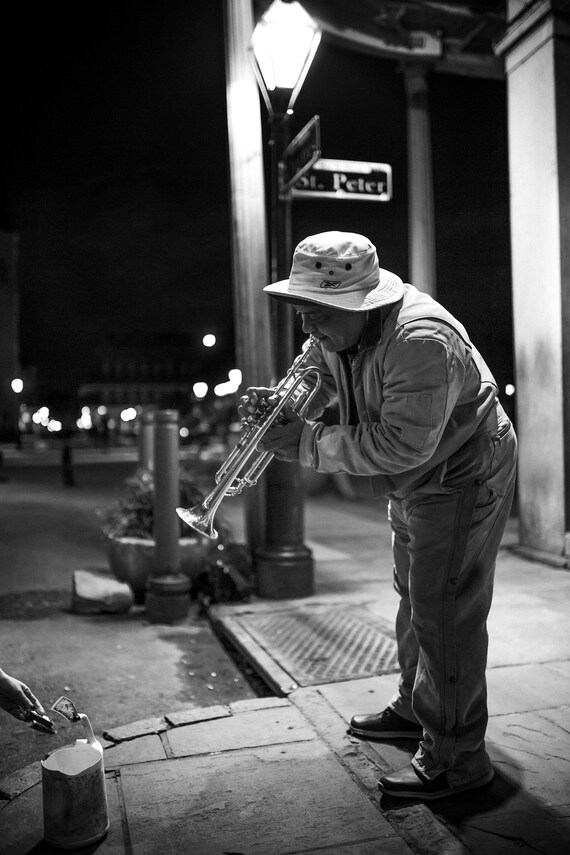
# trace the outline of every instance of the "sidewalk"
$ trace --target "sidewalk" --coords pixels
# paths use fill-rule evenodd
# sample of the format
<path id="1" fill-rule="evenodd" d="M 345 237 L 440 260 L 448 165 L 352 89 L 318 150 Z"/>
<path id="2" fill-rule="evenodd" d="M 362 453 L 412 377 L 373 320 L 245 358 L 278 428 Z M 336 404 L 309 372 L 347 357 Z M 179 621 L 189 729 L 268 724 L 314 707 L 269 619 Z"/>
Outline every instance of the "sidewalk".
<path id="1" fill-rule="evenodd" d="M 485 790 L 425 804 L 380 798 L 376 779 L 385 772 L 408 764 L 414 742 L 365 742 L 345 733 L 352 713 L 383 709 L 397 683 L 389 642 L 397 600 L 392 589 L 388 526 L 378 522 L 375 509 L 358 503 L 308 500 L 306 528 L 316 561 L 316 593 L 306 600 L 282 601 L 257 600 L 247 605 L 223 605 L 212 610 L 212 618 L 258 666 L 274 689 L 275 696 L 198 709 L 167 710 L 157 718 L 130 723 L 103 734 L 111 828 L 105 840 L 86 851 L 131 855 L 186 853 L 194 855 L 316 853 L 335 855 L 456 855 L 500 855 L 567 852 L 570 835 L 570 738 L 569 734 L 570 682 L 570 573 L 520 558 L 507 548 L 517 540 L 514 521 L 506 536 L 497 567 L 496 595 L 490 621 L 488 748 L 497 773 L 493 785 Z M 0 802 L 1 851 L 7 855 L 53 851 L 44 844 L 39 762 L 10 777 L 10 802 Z M 359 667 L 349 655 L 349 677 L 327 679 L 327 666 L 339 674 L 348 666 L 334 655 L 342 647 L 347 624 L 336 625 L 336 615 L 351 620 L 350 632 L 376 624 L 385 633 L 385 673 L 362 676 L 370 666 L 366 636 L 359 635 Z M 301 639 L 304 661 L 273 633 L 269 644 L 263 642 L 263 627 L 284 620 L 285 627 L 313 625 L 321 613 L 333 616 L 331 634 L 312 655 L 307 638 Z"/>

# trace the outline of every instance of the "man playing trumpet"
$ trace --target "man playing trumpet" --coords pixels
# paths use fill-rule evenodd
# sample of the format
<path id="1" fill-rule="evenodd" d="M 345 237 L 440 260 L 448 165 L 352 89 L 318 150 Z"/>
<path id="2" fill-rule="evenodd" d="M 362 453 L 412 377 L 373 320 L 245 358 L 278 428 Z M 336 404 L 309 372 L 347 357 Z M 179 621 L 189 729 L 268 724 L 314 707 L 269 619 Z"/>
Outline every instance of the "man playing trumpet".
<path id="1" fill-rule="evenodd" d="M 484 740 L 488 717 L 486 697 L 487 617 L 491 604 L 496 557 L 512 503 L 515 482 L 516 435 L 499 401 L 497 383 L 460 322 L 437 302 L 379 265 L 375 247 L 363 235 L 328 231 L 305 239 L 296 247 L 289 279 L 265 287 L 270 296 L 290 302 L 302 321 L 303 332 L 312 337 L 311 363 L 320 370 L 321 384 L 302 418 L 292 413 L 286 422 L 276 421 L 263 438 L 262 450 L 324 473 L 345 473 L 369 478 L 375 495 L 386 495 L 393 537 L 394 585 L 401 598 L 395 626 L 401 674 L 398 691 L 384 711 L 354 715 L 349 726 L 355 735 L 375 739 L 411 738 L 420 741 L 410 766 L 380 779 L 380 790 L 393 797 L 433 799 L 486 786 L 494 777 Z M 250 388 L 240 400 L 239 413 L 246 420 L 255 419 L 260 401 L 274 406 L 277 397 L 271 388 Z M 321 420 L 326 409 L 337 406 L 338 423 Z"/>

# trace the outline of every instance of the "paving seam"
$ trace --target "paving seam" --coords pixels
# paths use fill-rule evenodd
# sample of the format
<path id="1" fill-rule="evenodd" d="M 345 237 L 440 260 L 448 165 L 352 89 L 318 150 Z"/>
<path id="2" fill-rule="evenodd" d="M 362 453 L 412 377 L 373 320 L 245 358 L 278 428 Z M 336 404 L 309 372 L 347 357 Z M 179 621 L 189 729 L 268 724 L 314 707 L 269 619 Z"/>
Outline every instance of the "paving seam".
<path id="1" fill-rule="evenodd" d="M 366 741 L 349 738 L 345 721 L 316 688 L 304 688 L 290 694 L 289 699 L 303 714 L 315 729 L 318 735 L 353 781 L 392 826 L 396 836 L 401 837 L 416 855 L 468 855 L 468 851 L 458 838 L 422 803 L 407 803 L 400 809 L 381 810 L 377 782 L 379 775 L 391 770 L 389 764 L 379 768 L 378 760 L 382 758 L 376 750 L 373 755 Z"/>
<path id="2" fill-rule="evenodd" d="M 113 770 L 113 778 L 117 791 L 117 796 L 119 807 L 124 848 L 125 855 L 133 855 L 133 849 L 130 834 L 126 804 L 122 784 L 120 769 Z"/>

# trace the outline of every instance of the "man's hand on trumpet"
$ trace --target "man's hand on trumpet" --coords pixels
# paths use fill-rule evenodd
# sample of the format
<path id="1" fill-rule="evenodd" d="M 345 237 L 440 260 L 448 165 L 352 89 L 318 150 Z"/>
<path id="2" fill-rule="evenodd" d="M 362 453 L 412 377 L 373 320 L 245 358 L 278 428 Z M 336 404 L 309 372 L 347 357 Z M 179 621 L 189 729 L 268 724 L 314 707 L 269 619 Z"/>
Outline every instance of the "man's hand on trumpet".
<path id="1" fill-rule="evenodd" d="M 277 459 L 291 462 L 299 459 L 299 443 L 304 424 L 304 420 L 298 415 L 288 402 L 281 411 L 275 422 L 264 435 L 258 446 L 259 451 L 273 453 Z M 238 406 L 238 411 L 245 428 L 256 425 L 262 426 L 265 419 L 270 417 L 272 411 L 278 403 L 279 397 L 272 388 L 260 387 L 250 387 L 240 399 Z"/>
<path id="2" fill-rule="evenodd" d="M 240 398 L 238 406 L 238 413 L 240 416 L 244 427 L 255 425 L 261 423 L 266 414 L 275 407 L 278 402 L 278 396 L 273 388 L 261 387 L 249 387 L 244 395 Z"/>

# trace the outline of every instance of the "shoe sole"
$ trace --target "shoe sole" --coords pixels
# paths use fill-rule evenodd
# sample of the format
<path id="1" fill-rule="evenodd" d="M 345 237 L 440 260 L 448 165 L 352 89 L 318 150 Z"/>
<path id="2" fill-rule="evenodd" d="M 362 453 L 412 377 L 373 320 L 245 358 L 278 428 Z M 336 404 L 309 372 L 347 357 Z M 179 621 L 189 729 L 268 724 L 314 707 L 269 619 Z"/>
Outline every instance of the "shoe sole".
<path id="1" fill-rule="evenodd" d="M 373 732 L 349 726 L 349 733 L 359 736 L 376 739 L 398 739 L 407 738 L 417 740 L 422 739 L 423 735 L 423 731 L 418 731 L 414 732 L 408 731 L 385 731 Z"/>
<path id="2" fill-rule="evenodd" d="M 414 789 L 406 790 L 391 790 L 378 782 L 378 786 L 382 793 L 394 798 L 414 798 L 422 800 L 435 800 L 477 789 L 490 785 L 494 779 L 494 771 L 492 771 L 482 779 L 455 787 L 449 787 L 442 791 L 430 793 L 422 792 Z"/>

